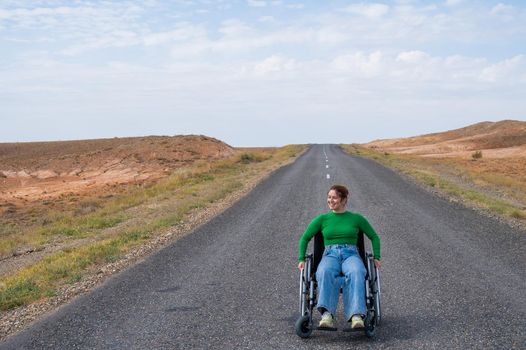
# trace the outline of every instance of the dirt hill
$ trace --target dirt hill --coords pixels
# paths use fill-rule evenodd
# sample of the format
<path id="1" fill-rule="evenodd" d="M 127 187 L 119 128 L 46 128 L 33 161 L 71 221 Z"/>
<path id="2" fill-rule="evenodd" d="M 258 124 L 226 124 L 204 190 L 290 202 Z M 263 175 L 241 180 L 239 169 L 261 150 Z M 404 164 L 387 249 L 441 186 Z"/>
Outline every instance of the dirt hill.
<path id="1" fill-rule="evenodd" d="M 407 138 L 376 140 L 366 144 L 363 146 L 379 149 L 387 152 L 419 155 L 429 157 L 470 157 L 474 151 L 482 151 L 485 158 L 526 157 L 526 122 L 510 120 L 495 122 L 483 122 L 462 128 L 449 131 L 429 134 Z"/>
<path id="2" fill-rule="evenodd" d="M 0 202 L 23 202 L 45 199 L 51 199 L 64 194 L 105 191 L 111 186 L 157 179 L 187 163 L 222 158 L 233 154 L 234 149 L 225 143 L 210 137 L 191 135 L 187 136 L 158 136 L 89 140 L 48 142 L 8 143 L 0 144 Z"/>

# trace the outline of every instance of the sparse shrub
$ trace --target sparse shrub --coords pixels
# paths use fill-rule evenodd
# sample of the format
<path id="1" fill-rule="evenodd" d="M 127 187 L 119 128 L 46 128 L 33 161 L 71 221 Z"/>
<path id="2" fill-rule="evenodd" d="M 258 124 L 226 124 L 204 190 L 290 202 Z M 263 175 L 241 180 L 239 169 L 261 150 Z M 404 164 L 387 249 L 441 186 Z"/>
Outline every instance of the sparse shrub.
<path id="1" fill-rule="evenodd" d="M 75 211 L 74 215 L 78 216 L 81 215 L 85 215 L 94 212 L 102 206 L 100 204 L 94 201 L 87 201 L 85 202 L 81 202 L 78 207 Z"/>
<path id="2" fill-rule="evenodd" d="M 125 219 L 122 215 L 117 215 L 115 216 L 103 217 L 99 216 L 95 216 L 87 218 L 84 220 L 83 224 L 87 227 L 93 229 L 103 229 L 116 226 L 117 224 L 121 223 Z"/>
<path id="3" fill-rule="evenodd" d="M 254 161 L 255 160 L 252 154 L 245 153 L 240 156 L 241 163 L 247 164 Z"/>
<path id="4" fill-rule="evenodd" d="M 518 219 L 526 219 L 526 210 L 517 210 L 519 209 L 515 210 L 511 213 L 511 217 Z"/>
<path id="5" fill-rule="evenodd" d="M 4 311 L 23 305 L 36 299 L 41 295 L 42 291 L 32 279 L 23 279 L 21 278 L 14 281 L 8 285 L 4 284 L 0 290 L 0 310 Z"/>
<path id="6" fill-rule="evenodd" d="M 473 153 L 472 152 L 472 157 L 474 160 L 481 159 L 483 155 L 482 156 L 482 151 L 478 150 L 480 151 L 477 151 Z"/>
<path id="7" fill-rule="evenodd" d="M 214 176 L 210 174 L 206 174 L 200 174 L 196 175 L 197 180 L 202 181 L 210 181 L 214 180 Z"/>
<path id="8" fill-rule="evenodd" d="M 54 235 L 59 234 L 66 236 L 75 236 L 80 234 L 79 230 L 77 228 L 73 227 L 59 227 L 52 231 L 52 232 Z"/>

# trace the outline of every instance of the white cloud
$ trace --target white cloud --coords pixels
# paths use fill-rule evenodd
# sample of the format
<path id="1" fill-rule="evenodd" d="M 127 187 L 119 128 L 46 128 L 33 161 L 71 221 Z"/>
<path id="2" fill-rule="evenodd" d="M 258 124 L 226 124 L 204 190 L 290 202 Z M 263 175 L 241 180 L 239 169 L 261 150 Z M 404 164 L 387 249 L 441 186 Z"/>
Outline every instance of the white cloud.
<path id="1" fill-rule="evenodd" d="M 275 18 L 272 16 L 262 16 L 257 19 L 261 22 L 268 23 L 275 22 Z"/>
<path id="2" fill-rule="evenodd" d="M 363 16 L 369 18 L 379 18 L 388 13 L 389 9 L 388 5 L 376 3 L 370 4 L 366 4 L 363 3 L 359 4 L 354 4 L 347 7 L 345 11 L 355 14 Z"/>
<path id="3" fill-rule="evenodd" d="M 104 7 L 94 6 L 90 3 L 86 3 L 86 6 L 70 7 L 66 6 L 52 7 L 40 7 L 29 9 L 22 8 L 8 9 L 4 9 L 0 10 L 0 19 L 9 19 L 24 24 L 34 24 L 38 22 L 29 22 L 33 18 L 47 18 L 58 17 L 62 18 L 67 17 L 75 18 L 104 17 L 112 15 L 130 18 L 130 16 L 141 12 L 143 10 L 140 6 L 125 3 L 121 5 L 116 5 L 113 7 Z"/>
<path id="4" fill-rule="evenodd" d="M 499 3 L 493 7 L 490 11 L 491 14 L 494 15 L 508 15 L 513 13 L 514 9 L 515 8 L 511 5 L 507 5 L 502 3 Z"/>
<path id="5" fill-rule="evenodd" d="M 206 29 L 201 26 L 193 25 L 189 24 L 185 24 L 174 30 L 164 32 L 160 32 L 148 34 L 143 37 L 142 40 L 145 45 L 148 46 L 163 44 L 168 42 L 177 41 L 182 41 L 203 38 L 206 36 Z"/>
<path id="6" fill-rule="evenodd" d="M 374 120 L 373 110 L 380 115 L 400 115 L 418 105 L 422 106 L 414 120 L 425 114 L 455 113 L 461 103 L 472 103 L 472 108 L 460 112 L 476 116 L 493 111 L 513 115 L 526 110 L 526 59 L 522 44 L 526 29 L 523 6 L 514 1 L 514 7 L 501 3 L 469 2 L 445 8 L 445 0 L 436 3 L 402 0 L 383 3 L 359 2 L 344 8 L 323 9 L 310 3 L 299 11 L 287 10 L 287 6 L 303 3 L 274 0 L 252 2 L 254 6 L 265 4 L 268 9 L 249 8 L 249 2 L 210 1 L 206 0 L 148 3 L 137 0 L 115 2 L 65 1 L 7 1 L 13 5 L 0 8 L 0 26 L 4 40 L 0 44 L 0 95 L 6 96 L 2 101 L 2 115 L 24 116 L 44 115 L 45 106 L 50 116 L 77 116 L 76 112 L 125 120 L 132 114 L 137 116 L 136 126 L 149 115 L 161 128 L 188 123 L 193 128 L 209 126 L 212 115 L 217 118 L 218 129 L 234 120 L 270 115 L 281 118 L 310 116 L 314 121 L 321 115 L 357 115 L 359 120 Z M 9 134 L 3 122 L 0 136 Z M 210 13 L 197 13 L 198 8 L 208 8 Z M 331 7 L 327 1 L 321 8 Z M 261 143 L 255 136 L 253 143 Z"/>
<path id="7" fill-rule="evenodd" d="M 258 32 L 253 28 L 240 21 L 232 21 L 228 20 L 221 25 L 220 32 L 224 35 L 214 40 L 204 36 L 197 39 L 193 39 L 179 44 L 173 48 L 172 53 L 174 57 L 181 56 L 207 54 L 216 52 L 220 52 L 224 54 L 234 55 L 240 53 L 252 52 L 258 49 L 270 48 L 276 45 L 287 44 L 293 45 L 298 44 L 302 44 L 316 41 L 316 34 L 312 29 L 296 28 L 285 28 L 272 32 L 264 33 Z"/>
<path id="8" fill-rule="evenodd" d="M 247 4 L 252 7 L 265 7 L 267 6 L 267 2 L 262 0 L 247 0 Z"/>
<path id="9" fill-rule="evenodd" d="M 331 26 L 323 26 L 314 32 L 314 34 L 316 41 L 322 44 L 336 45 L 340 44 L 349 39 L 349 34 L 343 29 L 339 27 Z"/>
<path id="10" fill-rule="evenodd" d="M 11 15 L 11 12 L 7 10 L 3 9 L 0 8 L 0 20 L 4 19 L 8 19 Z"/>
<path id="11" fill-rule="evenodd" d="M 382 73 L 383 65 L 382 59 L 383 55 L 379 50 L 368 55 L 362 52 L 353 53 L 353 54 L 340 55 L 333 60 L 331 64 L 335 69 L 352 73 L 354 73 L 360 76 L 371 77 L 377 76 Z"/>
<path id="12" fill-rule="evenodd" d="M 174 0 L 175 2 L 176 3 L 180 5 L 191 6 L 193 6 L 199 4 L 195 1 L 189 0 Z"/>
<path id="13" fill-rule="evenodd" d="M 396 61 L 407 63 L 416 63 L 421 62 L 431 57 L 426 53 L 421 51 L 415 50 L 414 51 L 410 51 L 404 52 L 399 53 L 396 59 Z"/>
<path id="14" fill-rule="evenodd" d="M 226 20 L 222 22 L 220 27 L 217 31 L 227 36 L 237 36 L 244 35 L 248 34 L 252 32 L 252 28 L 244 22 L 240 20 L 234 19 L 229 19 L 231 20 Z"/>
<path id="15" fill-rule="evenodd" d="M 405 90 L 414 88 L 425 89 L 419 93 L 425 94 L 425 90 L 438 87 L 444 91 L 455 91 L 459 89 L 470 91 L 490 90 L 499 86 L 507 86 L 520 85 L 526 83 L 526 56 L 518 55 L 490 65 L 485 58 L 473 58 L 457 55 L 442 57 L 433 56 L 423 51 L 414 50 L 400 52 L 396 54 L 389 54 L 378 51 L 367 53 L 362 51 L 338 56 L 317 69 L 325 71 L 326 75 L 330 75 L 333 69 L 346 75 L 342 76 L 351 81 L 355 78 L 366 78 L 372 86 L 378 85 L 385 89 L 393 88 L 391 92 L 396 94 L 396 90 L 403 84 Z M 427 88 L 420 84 L 432 82 Z M 491 85 L 481 85 L 481 83 L 491 83 Z"/>
<path id="16" fill-rule="evenodd" d="M 184 43 L 193 42 L 193 44 L 203 42 L 206 38 L 207 33 L 205 28 L 201 26 L 183 23 L 175 29 L 168 31 L 142 34 L 131 31 L 119 30 L 114 31 L 90 38 L 86 38 L 84 42 L 67 47 L 61 50 L 60 53 L 67 56 L 73 56 L 81 54 L 87 51 L 108 48 L 122 48 L 143 45 L 147 47 L 176 42 L 182 42 Z M 203 50 L 197 50 L 198 53 Z"/>
<path id="17" fill-rule="evenodd" d="M 0 18 L 12 18 L 10 19 L 28 17 L 50 16 L 57 15 L 61 16 L 76 15 L 93 14 L 96 10 L 90 7 L 81 7 L 77 8 L 73 7 L 58 7 L 54 8 L 41 8 L 27 9 L 21 8 L 9 10 L 3 10 L 0 13 Z"/>
<path id="18" fill-rule="evenodd" d="M 279 55 L 273 55 L 260 62 L 256 63 L 254 66 L 254 73 L 259 76 L 264 76 L 276 72 L 291 71 L 297 68 L 298 66 L 297 62 L 293 59 L 283 57 Z"/>
<path id="19" fill-rule="evenodd" d="M 293 9 L 302 9 L 306 6 L 302 3 L 297 3 L 295 4 L 288 4 L 287 7 Z"/>
<path id="20" fill-rule="evenodd" d="M 464 1 L 465 0 L 446 0 L 445 4 L 447 5 L 445 6 L 454 6 L 458 5 Z"/>
<path id="21" fill-rule="evenodd" d="M 102 36 L 92 39 L 82 44 L 71 46 L 60 51 L 63 54 L 67 56 L 74 56 L 82 53 L 86 51 L 91 50 L 102 49 L 112 47 L 126 47 L 136 45 L 140 43 L 141 41 L 140 37 L 135 33 L 130 31 L 115 31 Z"/>
<path id="22" fill-rule="evenodd" d="M 518 78 L 522 77 L 522 78 L 526 77 L 526 61 L 524 55 L 518 55 L 508 59 L 506 59 L 495 64 L 493 64 L 483 69 L 480 75 L 481 80 L 489 82 L 496 82 L 500 80 L 502 82 L 507 82 L 505 81 L 514 82 Z"/>

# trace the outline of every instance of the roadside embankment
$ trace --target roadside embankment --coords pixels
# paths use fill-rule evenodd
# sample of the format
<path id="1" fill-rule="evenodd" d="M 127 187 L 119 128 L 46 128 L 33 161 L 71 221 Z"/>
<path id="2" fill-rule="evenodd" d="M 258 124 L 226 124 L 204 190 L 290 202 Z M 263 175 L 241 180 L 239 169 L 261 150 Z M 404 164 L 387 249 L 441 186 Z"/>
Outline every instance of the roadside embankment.
<path id="1" fill-rule="evenodd" d="M 196 228 L 234 203 L 274 170 L 291 162 L 306 149 L 307 145 L 291 145 L 279 148 L 236 148 L 226 156 L 189 161 L 173 169 L 165 176 L 154 181 L 136 182 L 119 186 L 119 190 L 105 196 L 91 197 L 62 206 L 60 210 L 40 211 L 45 217 L 39 226 L 29 221 L 26 227 L 15 223 L 16 212 L 2 217 L 4 228 L 0 248 L 3 268 L 0 272 L 0 339 L 8 336 L 42 315 L 98 285 L 109 276 L 135 263 L 139 260 Z M 27 216 L 30 211 L 26 210 L 22 213 Z"/>
<path id="2" fill-rule="evenodd" d="M 479 210 L 485 214 L 499 218 L 514 226 L 526 229 L 526 164 L 526 158 L 517 156 L 493 158 L 484 156 L 485 151 L 475 152 L 470 152 L 469 156 L 455 157 L 449 155 L 445 157 L 436 156 L 430 157 L 414 154 L 404 154 L 391 152 L 358 144 L 340 145 L 347 153 L 372 159 L 407 176 L 414 181 L 437 194 L 447 198 L 452 201 L 460 202 L 469 207 Z"/>

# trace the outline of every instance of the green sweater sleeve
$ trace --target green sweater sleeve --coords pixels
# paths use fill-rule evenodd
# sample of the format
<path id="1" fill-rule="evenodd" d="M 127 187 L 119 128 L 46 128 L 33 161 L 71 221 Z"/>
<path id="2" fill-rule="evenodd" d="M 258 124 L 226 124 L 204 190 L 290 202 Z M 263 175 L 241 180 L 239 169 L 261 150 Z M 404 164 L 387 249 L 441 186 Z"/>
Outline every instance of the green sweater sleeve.
<path id="1" fill-rule="evenodd" d="M 307 248 L 309 241 L 321 230 L 323 218 L 323 213 L 311 221 L 307 228 L 301 237 L 299 241 L 299 254 L 298 261 L 304 261 Z"/>
<path id="2" fill-rule="evenodd" d="M 373 250 L 373 255 L 374 259 L 379 260 L 381 259 L 380 248 L 380 239 L 379 237 L 375 231 L 366 218 L 360 215 L 358 216 L 360 217 L 359 226 L 360 228 L 371 241 Z"/>

